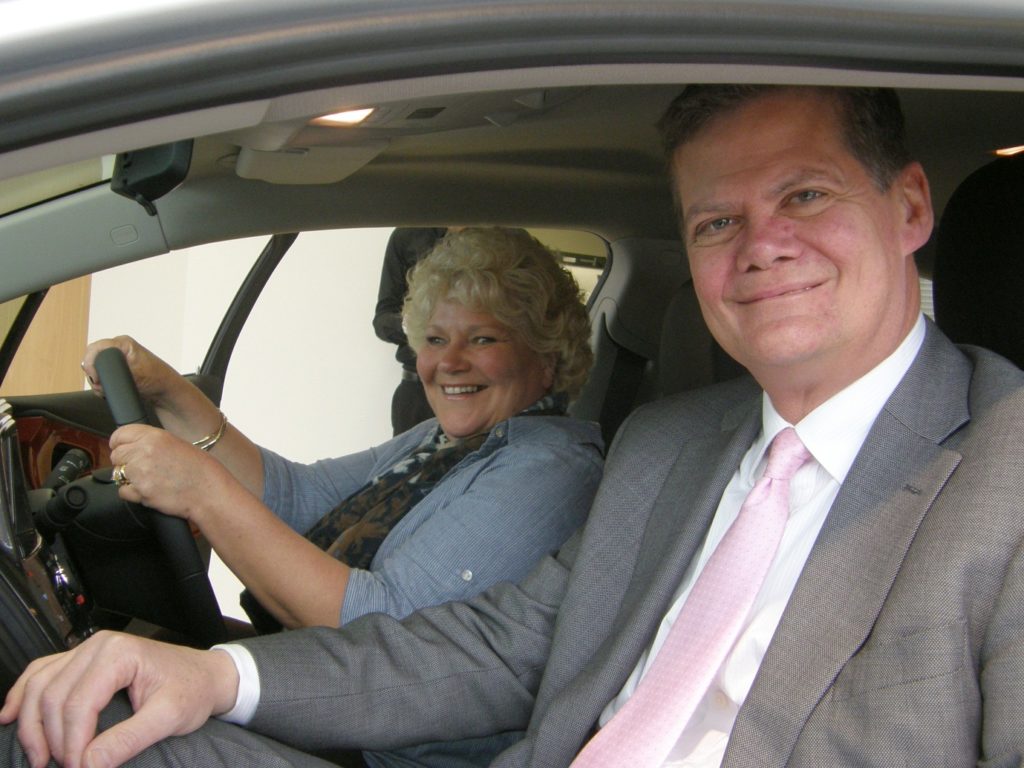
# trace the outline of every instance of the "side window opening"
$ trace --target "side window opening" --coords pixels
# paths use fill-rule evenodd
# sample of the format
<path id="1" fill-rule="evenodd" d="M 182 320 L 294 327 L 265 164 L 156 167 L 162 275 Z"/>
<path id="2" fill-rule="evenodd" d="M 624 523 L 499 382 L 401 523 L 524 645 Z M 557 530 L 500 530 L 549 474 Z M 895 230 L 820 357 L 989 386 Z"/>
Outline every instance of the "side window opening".
<path id="1" fill-rule="evenodd" d="M 921 307 L 924 314 L 932 320 L 935 320 L 933 293 L 933 286 L 931 278 L 919 277 L 921 301 Z"/>

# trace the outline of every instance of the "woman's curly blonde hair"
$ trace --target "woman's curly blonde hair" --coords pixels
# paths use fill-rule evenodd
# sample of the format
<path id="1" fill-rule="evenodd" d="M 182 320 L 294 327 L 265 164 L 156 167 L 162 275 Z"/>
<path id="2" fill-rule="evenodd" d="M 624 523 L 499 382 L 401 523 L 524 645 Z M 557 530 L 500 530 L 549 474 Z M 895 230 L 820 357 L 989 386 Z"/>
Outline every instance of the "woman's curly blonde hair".
<path id="1" fill-rule="evenodd" d="M 572 400 L 578 395 L 588 375 L 593 359 L 590 343 L 590 321 L 577 283 L 552 252 L 524 230 L 500 228 L 469 228 L 450 232 L 410 271 L 409 290 L 403 306 L 403 319 L 411 348 L 418 351 L 425 343 L 425 330 L 439 302 L 451 300 L 472 310 L 489 313 L 535 352 L 555 360 L 552 393 L 565 392 Z"/>

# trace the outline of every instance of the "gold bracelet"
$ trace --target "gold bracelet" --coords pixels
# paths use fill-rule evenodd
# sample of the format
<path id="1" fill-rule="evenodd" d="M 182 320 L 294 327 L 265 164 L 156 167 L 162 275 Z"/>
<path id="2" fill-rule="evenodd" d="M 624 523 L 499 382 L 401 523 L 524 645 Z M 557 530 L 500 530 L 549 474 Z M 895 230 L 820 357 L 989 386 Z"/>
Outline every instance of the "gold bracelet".
<path id="1" fill-rule="evenodd" d="M 223 412 L 218 410 L 221 420 L 218 428 L 216 431 L 197 440 L 192 443 L 194 446 L 204 451 L 209 452 L 217 443 L 222 438 L 229 420 Z"/>

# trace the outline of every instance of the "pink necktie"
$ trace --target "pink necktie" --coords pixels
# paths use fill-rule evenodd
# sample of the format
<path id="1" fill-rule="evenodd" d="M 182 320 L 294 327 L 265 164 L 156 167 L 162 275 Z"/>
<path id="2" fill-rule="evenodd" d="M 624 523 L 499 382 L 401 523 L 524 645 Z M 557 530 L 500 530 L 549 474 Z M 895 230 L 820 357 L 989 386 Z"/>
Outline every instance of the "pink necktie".
<path id="1" fill-rule="evenodd" d="M 586 745 L 574 761 L 571 768 L 654 768 L 663 764 L 731 648 L 761 586 L 779 544 L 788 517 L 789 481 L 810 456 L 793 428 L 786 428 L 775 437 L 769 449 L 765 473 L 753 486 L 734 521 L 707 562 L 676 619 L 660 651 L 628 701 Z"/>

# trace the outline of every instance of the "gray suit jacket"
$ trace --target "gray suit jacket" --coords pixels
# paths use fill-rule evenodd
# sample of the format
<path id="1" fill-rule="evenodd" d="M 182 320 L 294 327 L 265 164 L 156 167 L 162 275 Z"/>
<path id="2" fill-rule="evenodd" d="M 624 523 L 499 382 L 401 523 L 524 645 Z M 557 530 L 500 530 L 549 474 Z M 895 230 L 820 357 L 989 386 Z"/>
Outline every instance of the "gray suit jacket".
<path id="1" fill-rule="evenodd" d="M 931 324 L 920 354 L 876 421 L 826 520 L 737 720 L 724 766 L 947 766 L 1024 765 L 1024 373 L 995 355 L 974 349 L 958 350 Z M 306 749 L 335 746 L 379 748 L 526 728 L 524 737 L 495 761 L 499 766 L 566 766 L 592 732 L 600 712 L 620 688 L 653 635 L 709 525 L 725 485 L 760 428 L 759 389 L 749 379 L 640 408 L 624 425 L 606 464 L 605 476 L 586 527 L 555 557 L 546 558 L 521 585 L 500 585 L 471 602 L 431 608 L 401 623 L 374 615 L 344 630 L 310 630 L 248 641 L 261 675 L 261 701 L 251 728 Z"/>

